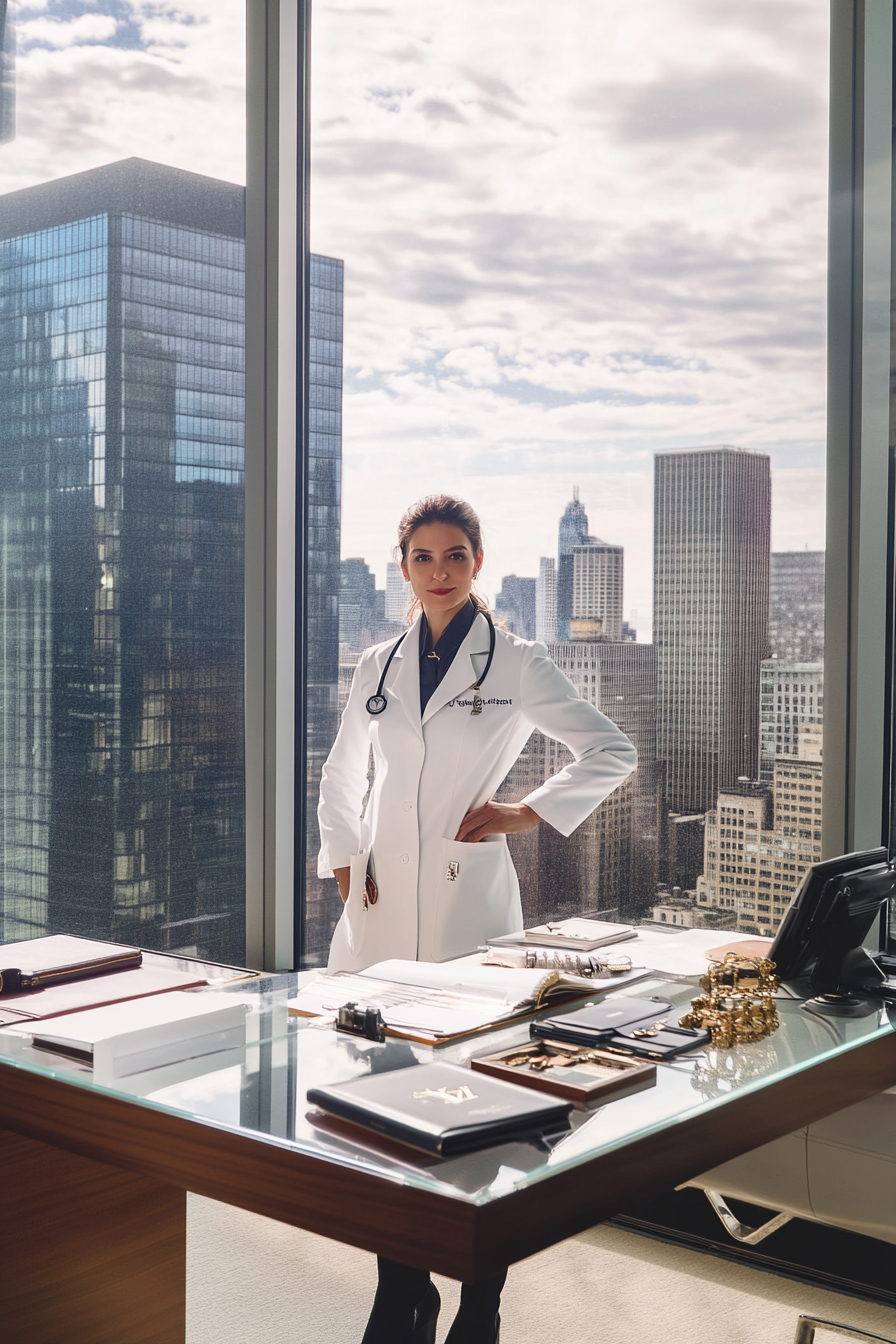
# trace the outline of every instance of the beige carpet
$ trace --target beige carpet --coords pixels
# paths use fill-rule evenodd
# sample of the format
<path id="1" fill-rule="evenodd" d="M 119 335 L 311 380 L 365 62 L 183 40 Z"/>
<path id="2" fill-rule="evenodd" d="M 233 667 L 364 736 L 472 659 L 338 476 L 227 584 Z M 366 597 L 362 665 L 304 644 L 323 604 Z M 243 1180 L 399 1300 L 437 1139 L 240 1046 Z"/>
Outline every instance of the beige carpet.
<path id="1" fill-rule="evenodd" d="M 800 1311 L 855 1325 L 896 1340 L 896 1312 L 612 1229 L 600 1227 L 511 1268 L 502 1306 L 502 1344 L 730 1344 L 791 1344 Z M 192 1195 L 188 1205 L 188 1344 L 359 1344 L 375 1284 L 375 1261 L 367 1254 Z M 458 1285 L 438 1278 L 443 1304 L 438 1340 L 443 1341 L 457 1300 Z M 817 1344 L 830 1344 L 843 1337 L 819 1330 Z"/>

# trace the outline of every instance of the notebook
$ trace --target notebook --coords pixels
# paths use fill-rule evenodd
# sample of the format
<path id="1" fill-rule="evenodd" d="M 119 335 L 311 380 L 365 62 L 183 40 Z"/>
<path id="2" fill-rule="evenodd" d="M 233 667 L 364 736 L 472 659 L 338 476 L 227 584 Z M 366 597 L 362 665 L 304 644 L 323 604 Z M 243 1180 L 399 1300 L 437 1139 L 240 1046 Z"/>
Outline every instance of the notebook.
<path id="1" fill-rule="evenodd" d="M 1 1020 L 10 1022 L 46 1019 L 105 1005 L 204 985 L 208 982 L 200 964 L 192 972 L 146 960 L 140 966 L 89 977 L 83 980 L 69 980 L 33 990 L 3 996 L 0 1006 Z"/>
<path id="2" fill-rule="evenodd" d="M 95 941 L 68 935 L 51 935 L 46 937 L 0 945 L 0 995 L 15 994 L 73 980 L 78 980 L 112 971 L 141 965 L 142 953 L 138 948 Z"/>
<path id="3" fill-rule="evenodd" d="M 540 1130 L 558 1130 L 567 1127 L 571 1102 L 534 1094 L 525 1089 L 458 1066 L 438 1063 L 363 1076 L 344 1083 L 314 1087 L 307 1092 L 308 1101 L 329 1113 L 431 1154 L 449 1157 Z"/>
<path id="4" fill-rule="evenodd" d="M 535 926 L 522 932 L 488 939 L 489 946 L 529 945 L 534 944 L 541 947 L 556 947 L 579 951 L 590 951 L 624 941 L 628 941 L 636 937 L 636 929 L 632 925 L 579 917 Z"/>

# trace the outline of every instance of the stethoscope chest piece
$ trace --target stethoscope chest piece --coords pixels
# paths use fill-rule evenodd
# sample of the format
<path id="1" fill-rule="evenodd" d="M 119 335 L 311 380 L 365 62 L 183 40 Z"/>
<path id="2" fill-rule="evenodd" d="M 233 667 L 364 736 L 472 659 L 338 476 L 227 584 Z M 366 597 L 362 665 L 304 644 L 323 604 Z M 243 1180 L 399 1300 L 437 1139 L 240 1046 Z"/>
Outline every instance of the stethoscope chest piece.
<path id="1" fill-rule="evenodd" d="M 370 715 L 377 716 L 383 713 L 387 706 L 387 700 L 384 690 L 386 676 L 397 651 L 409 632 L 405 630 L 391 650 L 379 679 L 377 691 L 366 700 L 366 709 Z M 495 627 L 490 615 L 483 612 L 489 625 L 489 649 L 485 669 L 473 688 L 474 695 L 471 716 L 481 716 L 483 703 L 480 692 L 481 687 L 487 677 L 492 664 L 495 648 Z"/>

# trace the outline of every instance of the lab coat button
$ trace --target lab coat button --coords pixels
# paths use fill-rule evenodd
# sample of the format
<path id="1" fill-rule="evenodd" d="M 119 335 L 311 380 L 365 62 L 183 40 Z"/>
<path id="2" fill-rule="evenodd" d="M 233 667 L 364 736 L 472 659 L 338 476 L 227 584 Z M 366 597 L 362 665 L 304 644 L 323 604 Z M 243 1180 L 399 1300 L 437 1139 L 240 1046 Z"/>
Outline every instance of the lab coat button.
<path id="1" fill-rule="evenodd" d="M 409 863 L 409 854 L 405 853 L 400 856 L 401 863 Z"/>
<path id="2" fill-rule="evenodd" d="M 413 804 L 407 800 L 403 805 L 404 811 L 408 812 L 413 809 Z"/>

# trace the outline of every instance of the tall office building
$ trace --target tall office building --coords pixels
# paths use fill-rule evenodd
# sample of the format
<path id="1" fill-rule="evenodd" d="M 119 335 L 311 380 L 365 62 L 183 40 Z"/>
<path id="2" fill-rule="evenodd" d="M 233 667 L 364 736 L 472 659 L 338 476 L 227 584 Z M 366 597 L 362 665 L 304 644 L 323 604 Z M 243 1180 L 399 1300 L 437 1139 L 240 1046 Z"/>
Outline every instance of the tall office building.
<path id="1" fill-rule="evenodd" d="M 508 630 L 524 639 L 534 639 L 536 627 L 536 579 L 510 575 L 502 577 L 502 587 L 496 598 L 495 612 L 502 617 Z"/>
<path id="2" fill-rule="evenodd" d="M 573 622 L 599 622 L 603 638 L 616 642 L 622 641 L 623 568 L 624 562 L 623 548 L 594 538 L 573 548 L 573 585 L 571 618 Z"/>
<path id="3" fill-rule="evenodd" d="M 657 678 L 657 755 L 664 764 L 666 800 L 673 811 L 694 813 L 714 807 L 718 794 L 734 787 L 741 777 L 756 778 L 759 766 L 760 666 L 767 653 L 770 513 L 770 471 L 768 455 L 727 447 L 658 454 L 655 459 L 654 632 Z"/>
<path id="4" fill-rule="evenodd" d="M 727 911 L 731 924 L 740 932 L 770 936 L 775 933 L 807 868 L 821 859 L 822 762 L 793 756 L 776 759 L 771 787 L 738 790 L 720 794 L 715 808 L 707 814 L 704 868 L 697 885 L 696 907 Z"/>
<path id="5" fill-rule="evenodd" d="M 824 696 L 824 663 L 804 664 L 789 664 L 777 659 L 766 659 L 762 665 L 761 696 L 761 747 L 760 772 L 763 779 L 773 779 L 775 757 L 798 755 L 801 735 L 808 724 L 820 730 L 823 720 Z"/>
<path id="6" fill-rule="evenodd" d="M 567 640 L 570 636 L 570 622 L 573 616 L 574 549 L 588 541 L 588 520 L 586 512 L 579 499 L 579 489 L 576 485 L 573 489 L 573 499 L 568 503 L 559 523 L 558 534 L 557 603 L 557 640 Z"/>
<path id="7" fill-rule="evenodd" d="M 63 929 L 241 962 L 245 945 L 243 726 L 244 189 L 237 186 L 133 158 L 3 197 L 0 215 L 0 527 L 0 753 L 0 941 Z M 335 732 L 337 695 L 342 263 L 313 257 L 308 602 L 308 808 L 313 828 L 320 764 Z"/>
<path id="8" fill-rule="evenodd" d="M 4 196 L 0 216 L 0 411 L 3 445 L 0 479 L 2 601 L 0 616 L 0 775 L 3 941 L 61 930 L 163 948 L 186 947 L 233 962 L 244 957 L 243 606 L 243 381 L 244 189 L 138 160 L 128 160 Z"/>
<path id="9" fill-rule="evenodd" d="M 306 789 L 305 909 L 296 913 L 303 926 L 303 959 L 315 965 L 324 958 L 341 906 L 334 882 L 323 882 L 316 876 L 319 839 L 317 812 L 321 771 L 338 728 L 340 584 L 344 266 L 341 260 L 312 254 L 310 261 L 310 325 L 307 542 Z"/>
<path id="10" fill-rule="evenodd" d="M 538 577 L 536 581 L 536 640 L 546 644 L 554 642 L 557 637 L 557 569 L 556 560 L 552 557 L 540 557 Z"/>
<path id="11" fill-rule="evenodd" d="M 411 586 L 403 577 L 400 566 L 395 561 L 388 561 L 387 566 L 385 597 L 385 620 L 390 623 L 400 624 L 405 623 L 408 605 L 411 597 Z"/>
<path id="12" fill-rule="evenodd" d="M 796 551 L 772 553 L 770 563 L 769 620 L 769 655 L 786 663 L 820 663 L 824 655 L 824 592 L 825 552 Z"/>
<path id="13" fill-rule="evenodd" d="M 378 626 L 377 593 L 374 576 L 364 559 L 360 557 L 349 557 L 340 562 L 341 580 L 339 598 L 339 643 L 346 646 L 350 652 L 358 652 L 372 643 Z"/>
<path id="14" fill-rule="evenodd" d="M 525 919 L 532 922 L 599 909 L 634 914 L 647 907 L 653 896 L 657 878 L 659 805 L 655 747 L 654 651 L 651 645 L 582 640 L 551 644 L 549 651 L 557 664 L 575 686 L 580 695 L 612 718 L 634 743 L 639 755 L 638 770 L 566 838 L 548 826 L 508 838 L 520 880 Z M 568 748 L 535 730 L 502 786 L 501 798 L 519 800 L 571 761 Z"/>

